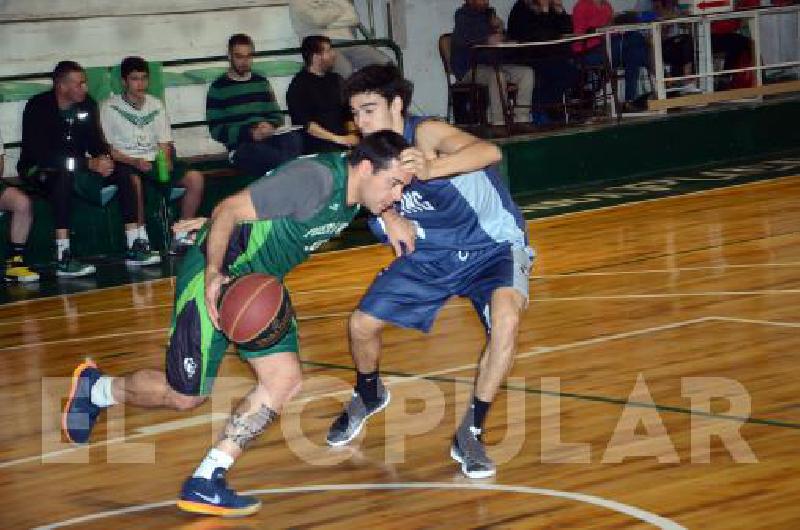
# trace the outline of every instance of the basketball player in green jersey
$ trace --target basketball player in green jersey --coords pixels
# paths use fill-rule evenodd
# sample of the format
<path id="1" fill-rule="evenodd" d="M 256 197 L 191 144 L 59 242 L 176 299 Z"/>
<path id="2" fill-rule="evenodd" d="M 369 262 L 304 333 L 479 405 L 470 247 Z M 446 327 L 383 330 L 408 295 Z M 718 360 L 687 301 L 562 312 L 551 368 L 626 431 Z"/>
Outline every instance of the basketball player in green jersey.
<path id="1" fill-rule="evenodd" d="M 62 428 L 69 440 L 86 444 L 101 409 L 120 403 L 185 410 L 199 406 L 208 396 L 228 342 L 218 328 L 217 302 L 221 286 L 232 277 L 258 271 L 281 278 L 307 258 L 309 254 L 349 225 L 361 204 L 377 215 L 401 198 L 402 188 L 411 181 L 411 173 L 399 162 L 408 145 L 401 135 L 386 130 L 366 137 L 350 154 L 321 154 L 291 161 L 262 178 L 243 191 L 221 202 L 181 264 L 176 280 L 175 304 L 166 359 L 166 370 L 143 369 L 119 378 L 102 374 L 89 359 L 74 370 L 71 390 L 62 418 Z M 282 407 L 300 390 L 301 382 L 296 321 L 278 343 L 262 351 L 239 351 L 252 366 L 258 382 L 233 411 L 217 444 L 211 449 L 190 478 L 185 481 L 177 504 L 182 510 L 209 515 L 238 516 L 253 514 L 261 507 L 258 499 L 240 495 L 227 487 L 224 475 L 248 444 L 274 422 Z"/>

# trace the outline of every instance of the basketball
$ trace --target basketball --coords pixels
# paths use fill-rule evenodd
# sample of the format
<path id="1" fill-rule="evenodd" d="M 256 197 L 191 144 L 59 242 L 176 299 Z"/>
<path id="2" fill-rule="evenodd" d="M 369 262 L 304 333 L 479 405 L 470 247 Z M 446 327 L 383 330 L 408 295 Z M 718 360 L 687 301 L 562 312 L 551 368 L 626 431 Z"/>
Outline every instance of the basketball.
<path id="1" fill-rule="evenodd" d="M 237 278 L 225 287 L 219 301 L 219 318 L 220 328 L 229 340 L 238 344 L 240 348 L 252 350 L 265 349 L 275 344 L 285 335 L 291 324 L 294 313 L 287 289 L 276 277 L 262 273 L 252 273 Z"/>

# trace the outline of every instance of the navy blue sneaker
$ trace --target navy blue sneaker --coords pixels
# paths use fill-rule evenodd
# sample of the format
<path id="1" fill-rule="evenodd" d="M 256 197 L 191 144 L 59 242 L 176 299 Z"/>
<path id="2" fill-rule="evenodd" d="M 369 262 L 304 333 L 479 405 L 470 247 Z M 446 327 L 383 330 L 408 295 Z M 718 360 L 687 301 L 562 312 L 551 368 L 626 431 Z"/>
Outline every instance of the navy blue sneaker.
<path id="1" fill-rule="evenodd" d="M 68 398 L 62 414 L 62 430 L 69 441 L 78 444 L 87 444 L 101 408 L 91 403 L 91 388 L 95 384 L 102 374 L 92 360 L 88 359 L 76 367 L 73 373 L 71 387 Z"/>
<path id="2" fill-rule="evenodd" d="M 228 517 L 242 517 L 256 513 L 261 508 L 261 502 L 254 497 L 239 495 L 227 486 L 224 476 L 225 472 L 224 468 L 216 468 L 211 479 L 191 477 L 184 482 L 177 505 L 179 509 L 190 513 Z"/>

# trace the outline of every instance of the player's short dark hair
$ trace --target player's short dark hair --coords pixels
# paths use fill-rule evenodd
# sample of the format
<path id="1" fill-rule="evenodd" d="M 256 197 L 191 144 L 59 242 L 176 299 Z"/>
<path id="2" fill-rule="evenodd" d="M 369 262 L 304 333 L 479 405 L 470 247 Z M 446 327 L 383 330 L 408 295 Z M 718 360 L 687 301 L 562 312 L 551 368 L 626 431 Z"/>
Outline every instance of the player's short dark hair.
<path id="1" fill-rule="evenodd" d="M 238 45 L 248 45 L 252 48 L 254 48 L 254 44 L 252 39 L 249 35 L 242 33 L 238 33 L 231 36 L 228 41 L 228 52 L 231 52 L 234 47 Z"/>
<path id="2" fill-rule="evenodd" d="M 130 56 L 123 59 L 120 66 L 120 74 L 122 79 L 126 79 L 131 72 L 143 72 L 149 75 L 150 71 L 148 63 L 143 58 L 136 56 Z"/>
<path id="3" fill-rule="evenodd" d="M 413 92 L 413 83 L 403 77 L 398 67 L 392 64 L 377 64 L 364 67 L 351 75 L 345 83 L 345 101 L 349 102 L 353 96 L 365 93 L 376 93 L 391 103 L 395 97 L 400 97 L 403 105 L 403 113 L 405 114 L 409 106 Z"/>
<path id="4" fill-rule="evenodd" d="M 84 68 L 77 62 L 69 60 L 60 61 L 55 67 L 52 73 L 52 79 L 54 83 L 60 82 L 62 80 L 68 75 L 73 72 L 85 72 Z"/>
<path id="5" fill-rule="evenodd" d="M 331 45 L 331 39 L 322 35 L 311 35 L 303 38 L 301 45 L 301 55 L 306 66 L 310 66 L 312 61 L 313 55 L 321 53 L 323 49 L 323 45 L 326 44 Z"/>
<path id="6" fill-rule="evenodd" d="M 392 160 L 399 159 L 400 153 L 409 146 L 404 137 L 390 130 L 381 130 L 366 136 L 353 149 L 348 156 L 348 161 L 351 166 L 355 166 L 364 160 L 368 160 L 372 163 L 374 171 L 380 171 L 388 168 Z"/>

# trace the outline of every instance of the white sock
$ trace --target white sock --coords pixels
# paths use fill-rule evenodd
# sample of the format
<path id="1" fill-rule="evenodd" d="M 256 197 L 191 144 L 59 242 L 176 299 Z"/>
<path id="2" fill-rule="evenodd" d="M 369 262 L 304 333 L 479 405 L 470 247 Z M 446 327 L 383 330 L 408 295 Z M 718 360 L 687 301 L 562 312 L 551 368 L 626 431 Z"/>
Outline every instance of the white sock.
<path id="1" fill-rule="evenodd" d="M 134 228 L 130 229 L 126 229 L 125 231 L 127 243 L 127 246 L 129 249 L 132 248 L 134 242 L 138 237 L 138 228 Z"/>
<path id="2" fill-rule="evenodd" d="M 112 385 L 113 377 L 107 376 L 101 376 L 91 388 L 91 401 L 94 405 L 105 408 L 117 404 L 117 403 L 113 396 Z"/>
<path id="3" fill-rule="evenodd" d="M 59 260 L 60 260 L 64 251 L 70 248 L 70 239 L 56 239 L 57 255 Z"/>
<path id="4" fill-rule="evenodd" d="M 149 241 L 146 229 L 144 225 L 138 227 L 138 235 L 137 237 L 144 240 L 149 242 Z"/>
<path id="5" fill-rule="evenodd" d="M 211 480 L 214 470 L 221 467 L 227 470 L 231 467 L 234 461 L 233 457 L 222 451 L 216 448 L 211 448 L 192 476 Z"/>

